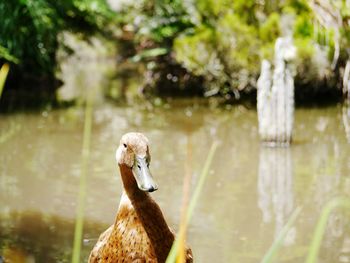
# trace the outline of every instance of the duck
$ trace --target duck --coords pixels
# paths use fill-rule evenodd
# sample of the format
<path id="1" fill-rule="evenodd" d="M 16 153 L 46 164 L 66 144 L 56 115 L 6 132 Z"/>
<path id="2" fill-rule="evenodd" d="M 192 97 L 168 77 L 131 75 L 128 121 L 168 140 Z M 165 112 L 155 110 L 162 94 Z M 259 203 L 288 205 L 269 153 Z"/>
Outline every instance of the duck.
<path id="1" fill-rule="evenodd" d="M 116 159 L 119 169 L 123 185 L 123 191 L 119 205 L 115 221 L 107 230 L 101 234 L 91 252 L 88 261 L 90 263 L 127 263 L 131 262 L 154 263 L 164 263 L 166 260 L 175 239 L 175 235 L 171 228 L 169 227 L 159 206 L 152 197 L 150 193 L 155 191 L 159 188 L 149 169 L 151 158 L 149 147 L 149 141 L 146 136 L 141 133 L 135 132 L 131 132 L 123 135 L 116 151 Z M 193 263 L 193 257 L 191 249 L 186 246 L 185 257 L 185 263 Z"/>

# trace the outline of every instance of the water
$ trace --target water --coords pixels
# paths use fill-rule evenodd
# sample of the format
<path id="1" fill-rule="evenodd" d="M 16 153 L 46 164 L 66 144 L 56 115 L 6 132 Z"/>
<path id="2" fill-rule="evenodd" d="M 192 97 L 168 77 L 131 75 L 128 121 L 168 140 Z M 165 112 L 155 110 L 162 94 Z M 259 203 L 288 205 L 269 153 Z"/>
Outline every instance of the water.
<path id="1" fill-rule="evenodd" d="M 180 218 L 183 178 L 187 164 L 192 170 L 192 190 L 195 185 L 207 154 L 213 141 L 218 140 L 220 144 L 215 156 L 211 170 L 203 189 L 189 228 L 188 242 L 192 248 L 196 262 L 232 262 L 247 263 L 260 261 L 291 214 L 297 207 L 302 206 L 302 212 L 287 236 L 276 262 L 303 262 L 319 215 L 326 202 L 336 196 L 350 194 L 350 149 L 346 134 L 349 121 L 346 110 L 339 106 L 317 109 L 297 109 L 296 114 L 293 144 L 291 148 L 272 149 L 261 146 L 258 139 L 256 110 L 238 106 L 222 109 L 206 107 L 197 101 L 187 102 L 180 101 L 163 107 L 147 110 L 137 107 L 118 107 L 106 105 L 95 108 L 93 125 L 91 157 L 87 181 L 87 193 L 82 257 L 85 262 L 99 234 L 114 221 L 122 189 L 121 182 L 114 156 L 120 137 L 128 131 L 142 131 L 151 141 L 150 149 L 152 157 L 151 170 L 160 188 L 153 195 L 161 207 L 170 226 L 177 231 Z M 0 254 L 13 262 L 69 262 L 71 258 L 75 214 L 79 187 L 83 122 L 83 109 L 74 109 L 2 115 L 0 121 Z M 320 263 L 350 262 L 350 226 L 349 213 L 337 209 L 331 215 L 319 257 Z M 193 163 L 185 162 L 191 158 Z"/>

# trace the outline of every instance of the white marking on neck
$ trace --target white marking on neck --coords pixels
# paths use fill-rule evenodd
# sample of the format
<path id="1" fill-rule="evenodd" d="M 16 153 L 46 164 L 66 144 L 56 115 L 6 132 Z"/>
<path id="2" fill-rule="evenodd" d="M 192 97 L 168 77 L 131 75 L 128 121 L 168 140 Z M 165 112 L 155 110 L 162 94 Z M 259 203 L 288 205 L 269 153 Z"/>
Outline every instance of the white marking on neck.
<path id="1" fill-rule="evenodd" d="M 127 217 L 130 215 L 125 215 L 127 216 L 126 218 L 122 218 L 117 222 L 117 226 L 118 230 L 120 233 L 125 233 L 123 234 L 127 235 L 131 234 L 128 232 L 132 231 L 133 234 L 136 233 L 133 229 L 130 229 L 130 226 L 128 226 L 129 219 Z M 123 208 L 124 209 L 128 209 L 129 211 L 134 209 L 131 202 L 126 193 L 127 192 L 123 192 L 120 202 L 119 207 L 119 209 Z M 127 231 L 127 233 L 124 232 Z"/>
<path id="2" fill-rule="evenodd" d="M 133 209 L 132 203 L 131 202 L 129 198 L 126 193 L 127 192 L 123 192 L 122 196 L 120 201 L 119 208 L 124 207 L 128 208 L 129 209 Z"/>

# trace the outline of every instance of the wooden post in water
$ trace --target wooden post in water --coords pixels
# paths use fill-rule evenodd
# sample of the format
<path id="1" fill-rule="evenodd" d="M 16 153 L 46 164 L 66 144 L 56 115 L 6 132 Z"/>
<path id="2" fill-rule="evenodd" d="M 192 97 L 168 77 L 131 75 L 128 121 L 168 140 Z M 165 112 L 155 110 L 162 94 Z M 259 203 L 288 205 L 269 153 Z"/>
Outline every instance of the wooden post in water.
<path id="1" fill-rule="evenodd" d="M 279 145 L 289 145 L 292 139 L 292 132 L 294 116 L 294 68 L 292 63 L 291 63 L 295 56 L 296 50 L 293 44 L 291 36 L 277 38 L 275 46 L 275 57 L 273 75 L 272 73 L 270 61 L 262 60 L 261 73 L 257 83 L 257 104 L 259 127 L 259 133 L 262 141 L 272 146 Z"/>
<path id="2" fill-rule="evenodd" d="M 343 105 L 342 114 L 343 123 L 345 131 L 346 137 L 349 144 L 350 142 L 350 104 L 349 106 L 350 101 L 349 99 L 349 102 L 348 102 Z"/>
<path id="3" fill-rule="evenodd" d="M 343 80 L 343 94 L 346 95 L 347 99 L 347 102 L 350 103 L 350 57 L 347 61 L 346 65 L 344 69 Z"/>

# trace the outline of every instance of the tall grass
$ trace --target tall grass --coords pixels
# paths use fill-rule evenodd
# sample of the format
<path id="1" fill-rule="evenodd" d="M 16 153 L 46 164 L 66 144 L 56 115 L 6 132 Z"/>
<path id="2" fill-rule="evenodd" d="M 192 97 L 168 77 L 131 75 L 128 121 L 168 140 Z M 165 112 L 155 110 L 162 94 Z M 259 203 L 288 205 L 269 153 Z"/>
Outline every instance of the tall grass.
<path id="1" fill-rule="evenodd" d="M 0 144 L 1 144 L 7 141 L 13 136 L 21 129 L 21 125 L 20 124 L 11 122 L 9 129 L 4 132 L 0 134 Z M 0 100 L 4 88 L 7 76 L 9 72 L 10 67 L 8 63 L 4 63 L 0 69 Z"/>
<path id="2" fill-rule="evenodd" d="M 6 64 L 3 64 L 0 70 L 0 99 L 1 97 L 5 83 L 9 70 L 9 64 L 5 63 Z"/>
<path id="3" fill-rule="evenodd" d="M 90 92 L 90 97 L 89 95 L 86 102 L 85 111 L 84 125 L 83 138 L 82 152 L 81 167 L 81 172 L 79 186 L 78 204 L 77 205 L 75 227 L 74 238 L 72 258 L 71 263 L 80 263 L 80 258 L 82 241 L 84 218 L 85 209 L 86 191 L 86 180 L 90 155 L 91 134 L 92 128 L 93 102 L 93 92 Z"/>
<path id="4" fill-rule="evenodd" d="M 321 215 L 315 229 L 312 240 L 310 246 L 308 255 L 306 261 L 306 263 L 315 263 L 317 260 L 317 258 L 324 233 L 327 226 L 328 219 L 332 211 L 337 208 L 341 208 L 350 209 L 350 198 L 340 197 L 336 197 L 328 202 L 324 207 L 321 213 Z"/>
<path id="5" fill-rule="evenodd" d="M 337 197 L 327 202 L 323 208 L 314 232 L 309 248 L 307 257 L 304 263 L 316 263 L 318 255 L 322 241 L 327 225 L 328 219 L 332 211 L 337 208 L 341 208 L 350 209 L 350 198 L 346 197 Z M 282 242 L 289 230 L 296 220 L 302 210 L 299 206 L 293 213 L 290 217 L 288 221 L 270 248 L 265 255 L 261 263 L 270 263 L 274 262 L 274 258 L 280 249 Z"/>
<path id="6" fill-rule="evenodd" d="M 288 232 L 296 220 L 300 213 L 302 209 L 303 208 L 299 207 L 294 210 L 294 211 L 289 218 L 289 219 L 285 225 L 280 232 L 268 251 L 267 252 L 261 262 L 262 263 L 271 263 L 275 257 L 277 253 L 280 248 L 283 241 Z"/>
<path id="7" fill-rule="evenodd" d="M 185 174 L 183 186 L 183 197 L 181 213 L 181 221 L 179 233 L 178 237 L 182 242 L 179 243 L 179 246 L 178 251 L 185 251 L 186 247 L 185 248 L 186 233 L 187 227 L 186 218 L 188 209 L 188 205 L 190 190 L 190 186 L 192 174 L 192 155 L 193 157 L 192 150 L 192 142 L 191 137 L 192 136 L 188 135 L 187 146 L 187 153 L 185 167 Z M 185 261 L 185 253 L 178 253 L 178 256 L 176 261 L 177 263 L 181 263 Z"/>
<path id="8" fill-rule="evenodd" d="M 186 210 L 186 215 L 184 215 L 184 219 L 181 223 L 180 227 L 180 231 L 171 249 L 167 259 L 165 263 L 171 263 L 178 262 L 178 259 L 185 259 L 185 250 L 184 252 L 185 244 L 184 236 L 183 232 L 185 232 L 188 225 L 192 217 L 194 209 L 196 205 L 205 181 L 209 173 L 209 169 L 211 165 L 214 155 L 218 146 L 218 142 L 216 140 L 212 145 L 210 149 L 199 178 L 199 180 L 196 186 L 193 194 L 188 206 Z"/>

